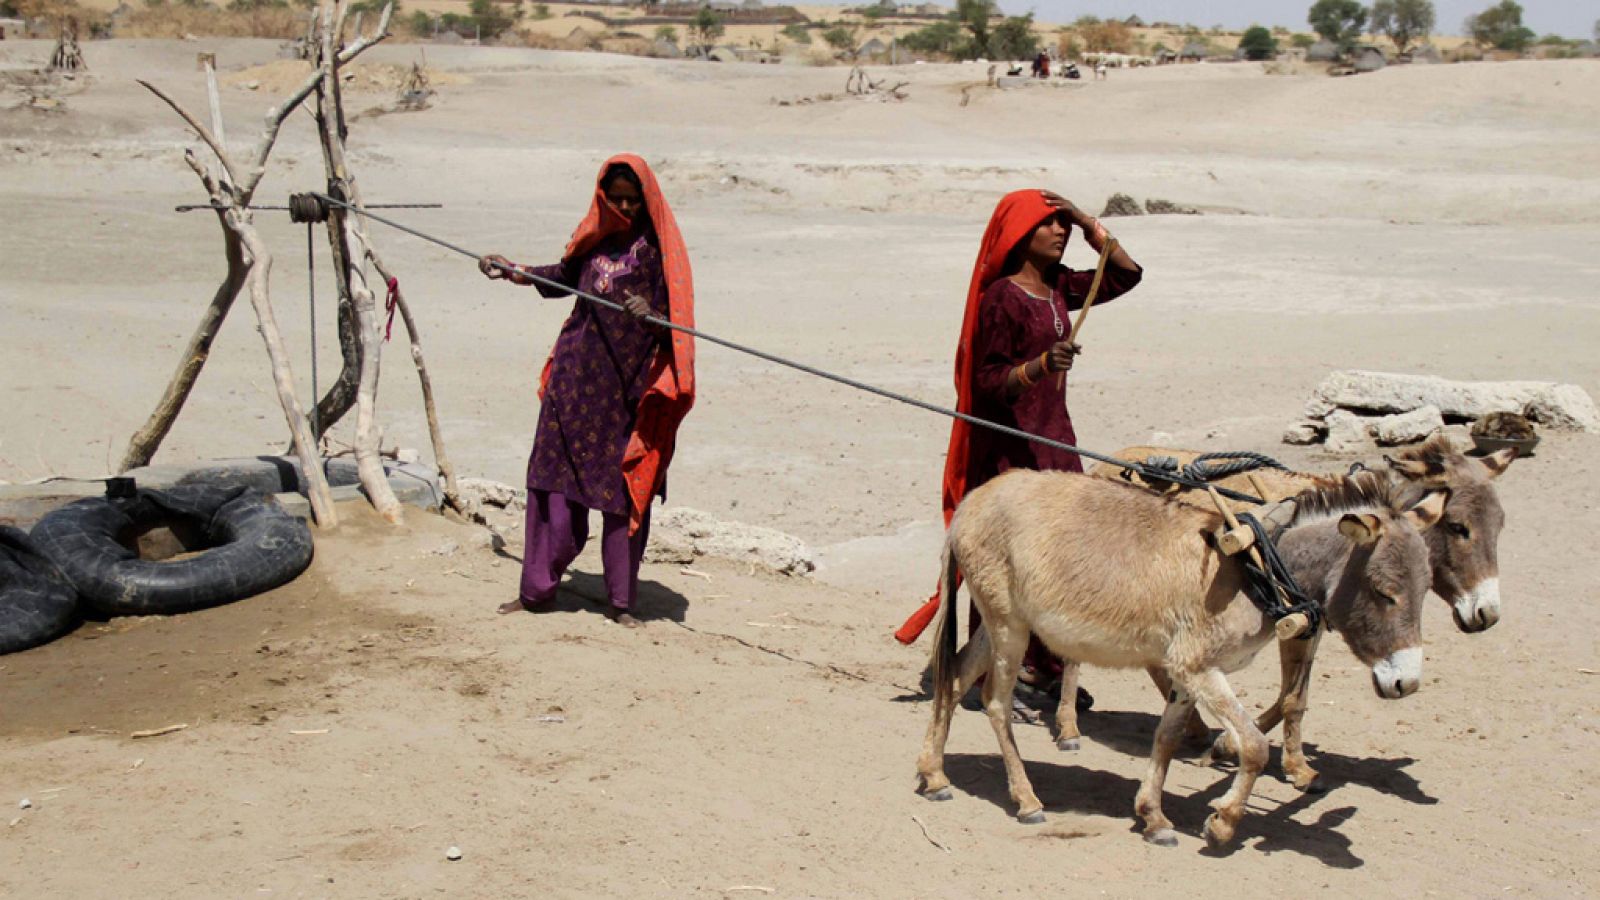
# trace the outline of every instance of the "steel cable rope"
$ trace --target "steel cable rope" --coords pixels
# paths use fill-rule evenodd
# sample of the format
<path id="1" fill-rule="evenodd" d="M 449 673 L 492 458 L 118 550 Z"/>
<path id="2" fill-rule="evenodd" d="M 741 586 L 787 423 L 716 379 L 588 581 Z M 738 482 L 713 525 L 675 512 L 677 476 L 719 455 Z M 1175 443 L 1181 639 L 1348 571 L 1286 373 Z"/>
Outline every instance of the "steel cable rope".
<path id="1" fill-rule="evenodd" d="M 1078 455 L 1154 478 L 1193 488 L 1205 488 L 1206 484 L 1178 473 L 1155 470 L 1140 463 L 1131 462 L 1090 451 L 868 384 L 653 316 L 643 316 L 642 321 L 861 391 L 1009 436 Z M 327 195 L 313 193 L 323 203 L 341 208 L 475 260 L 484 258 L 460 246 Z M 594 304 L 620 312 L 628 312 L 623 305 L 573 288 L 518 267 L 492 263 L 498 269 L 571 294 Z M 1217 486 L 1218 493 L 1229 499 L 1260 505 L 1266 503 L 1263 499 Z"/>

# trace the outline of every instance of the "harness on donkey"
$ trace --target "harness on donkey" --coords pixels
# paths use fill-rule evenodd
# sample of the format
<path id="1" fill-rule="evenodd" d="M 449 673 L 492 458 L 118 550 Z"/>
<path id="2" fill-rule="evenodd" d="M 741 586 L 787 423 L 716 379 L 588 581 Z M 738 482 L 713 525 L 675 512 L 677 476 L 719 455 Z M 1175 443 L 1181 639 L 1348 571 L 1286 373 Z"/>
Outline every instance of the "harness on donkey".
<path id="1" fill-rule="evenodd" d="M 1203 484 L 1227 523 L 1227 531 L 1213 538 L 1213 544 L 1222 554 L 1232 556 L 1246 550 L 1239 560 L 1245 574 L 1244 592 L 1263 614 L 1270 618 L 1280 639 L 1309 639 L 1321 626 L 1323 615 L 1321 608 L 1299 586 L 1278 553 L 1274 539 L 1293 519 L 1296 509 L 1292 500 L 1271 506 L 1264 514 L 1266 524 L 1250 513 L 1234 514 L 1222 500 L 1222 494 L 1210 481 L 1262 469 L 1290 471 L 1283 463 L 1263 454 L 1245 451 L 1203 453 L 1184 466 L 1173 456 L 1152 456 L 1123 470 L 1125 480 L 1138 473 L 1149 485 L 1193 486 Z"/>

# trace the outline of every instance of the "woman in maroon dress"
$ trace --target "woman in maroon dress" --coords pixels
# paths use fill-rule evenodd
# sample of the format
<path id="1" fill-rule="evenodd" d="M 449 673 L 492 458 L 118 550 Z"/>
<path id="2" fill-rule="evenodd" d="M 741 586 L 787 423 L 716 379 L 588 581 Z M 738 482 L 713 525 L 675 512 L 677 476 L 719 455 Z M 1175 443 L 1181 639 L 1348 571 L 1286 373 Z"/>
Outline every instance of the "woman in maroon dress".
<path id="1" fill-rule="evenodd" d="M 1069 269 L 1060 262 L 1073 229 L 1081 230 L 1097 253 L 1109 238 L 1101 224 L 1055 193 L 1028 189 L 1006 195 L 997 206 L 986 231 L 971 278 L 955 368 L 958 411 L 1062 443 L 1077 444 L 1065 393 L 1068 373 L 1081 349 L 1068 340 L 1070 313 L 1082 307 L 1095 273 Z M 943 484 L 943 504 L 946 526 L 966 492 L 1011 469 L 1083 471 L 1079 455 L 956 421 L 952 425 Z M 1110 255 L 1096 303 L 1107 302 L 1136 287 L 1143 271 L 1119 245 Z M 1048 689 L 1060 677 L 1061 666 L 1035 638 L 1030 645 L 1019 680 L 1031 686 Z M 913 642 L 931 620 L 938 606 L 935 595 L 895 633 L 904 644 Z M 970 628 L 976 629 L 975 609 Z"/>
<path id="2" fill-rule="evenodd" d="M 486 256 L 479 265 L 487 276 L 536 287 L 545 298 L 567 297 L 571 290 L 535 281 L 531 275 L 621 304 L 621 312 L 579 298 L 558 336 L 544 375 L 538 426 L 527 470 L 528 499 L 524 561 L 519 598 L 499 607 L 501 613 L 538 609 L 553 601 L 560 578 L 587 543 L 590 511 L 602 512 L 602 560 L 612 619 L 633 628 L 640 560 L 648 538 L 650 500 L 663 494 L 676 426 L 693 402 L 692 341 L 642 320 L 646 315 L 692 326 L 692 286 L 680 235 L 647 165 L 635 157 L 621 156 L 603 167 L 594 204 L 560 264 L 534 267 L 516 267 L 500 256 Z"/>

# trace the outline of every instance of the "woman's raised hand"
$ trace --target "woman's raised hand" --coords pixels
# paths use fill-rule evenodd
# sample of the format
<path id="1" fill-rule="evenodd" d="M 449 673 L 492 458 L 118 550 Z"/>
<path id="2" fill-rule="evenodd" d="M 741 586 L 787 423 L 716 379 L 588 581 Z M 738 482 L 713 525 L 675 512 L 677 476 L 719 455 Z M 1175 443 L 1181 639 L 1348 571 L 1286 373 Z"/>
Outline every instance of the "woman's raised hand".
<path id="1" fill-rule="evenodd" d="M 1041 190 L 1041 194 L 1047 204 L 1065 214 L 1072 222 L 1081 226 L 1086 218 L 1085 214 L 1070 201 L 1060 195 L 1048 190 Z"/>
<path id="2" fill-rule="evenodd" d="M 491 280 L 509 279 L 511 275 L 510 271 L 513 267 L 509 260 L 500 255 L 492 254 L 479 259 L 478 264 L 481 272 Z"/>

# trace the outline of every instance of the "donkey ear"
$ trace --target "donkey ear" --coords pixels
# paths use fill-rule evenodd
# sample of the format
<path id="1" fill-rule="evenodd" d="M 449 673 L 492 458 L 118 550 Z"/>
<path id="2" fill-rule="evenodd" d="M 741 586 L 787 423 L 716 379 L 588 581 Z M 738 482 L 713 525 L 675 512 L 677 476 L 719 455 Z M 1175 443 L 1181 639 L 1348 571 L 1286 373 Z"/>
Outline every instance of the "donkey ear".
<path id="1" fill-rule="evenodd" d="M 1359 514 L 1349 513 L 1341 518 L 1338 526 L 1340 533 L 1353 542 L 1362 546 L 1369 546 L 1377 542 L 1383 535 L 1385 526 L 1378 516 L 1370 514 Z"/>
<path id="2" fill-rule="evenodd" d="M 1479 459 L 1486 469 L 1491 480 L 1500 476 L 1519 455 L 1517 448 L 1509 447 Z"/>
<path id="3" fill-rule="evenodd" d="M 1417 459 L 1404 456 L 1398 459 L 1385 455 L 1384 460 L 1394 472 L 1407 480 L 1428 483 L 1441 481 L 1445 475 L 1445 468 L 1442 462 L 1430 456 L 1423 459 Z"/>
<path id="4" fill-rule="evenodd" d="M 1436 491 L 1430 493 L 1402 515 L 1408 521 L 1419 531 L 1425 531 L 1435 525 L 1441 520 L 1449 494 L 1447 491 Z"/>

